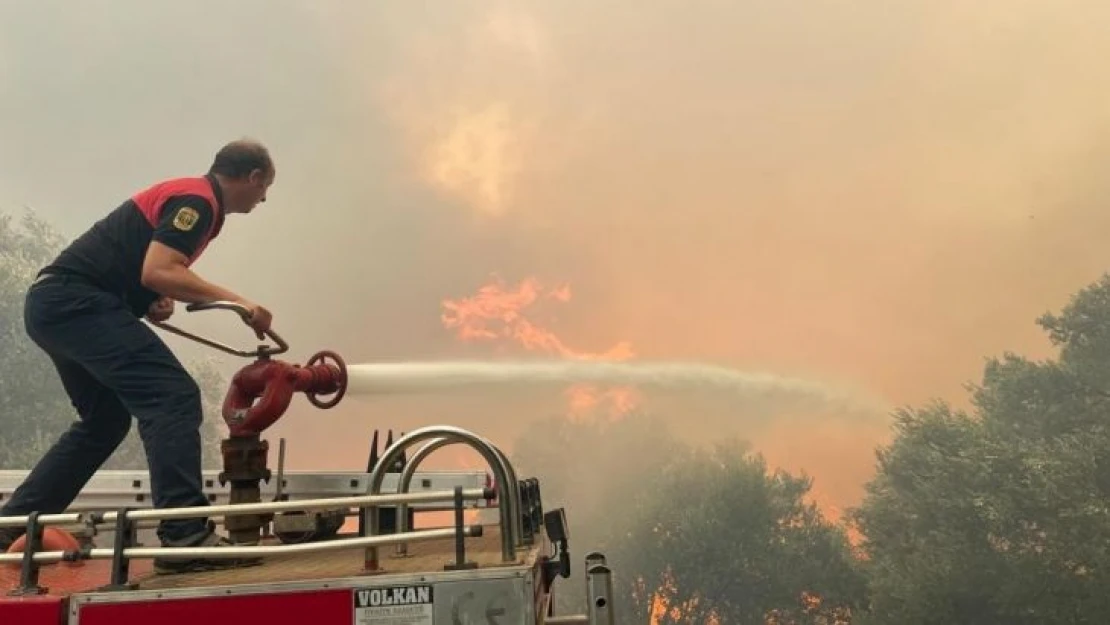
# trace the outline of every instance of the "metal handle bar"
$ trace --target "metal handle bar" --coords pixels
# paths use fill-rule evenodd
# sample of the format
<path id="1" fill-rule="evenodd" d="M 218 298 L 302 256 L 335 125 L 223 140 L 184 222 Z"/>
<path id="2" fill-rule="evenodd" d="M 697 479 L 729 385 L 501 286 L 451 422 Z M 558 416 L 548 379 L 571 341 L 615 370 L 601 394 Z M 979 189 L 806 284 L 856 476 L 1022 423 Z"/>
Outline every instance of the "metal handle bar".
<path id="1" fill-rule="evenodd" d="M 167 331 L 230 354 L 245 357 L 259 357 L 284 353 L 289 349 L 288 344 L 277 334 L 270 329 L 266 330 L 263 334 L 279 346 L 275 347 L 263 345 L 254 350 L 240 350 L 219 342 L 204 338 L 164 322 L 150 322 L 155 326 Z M 187 312 L 195 312 L 214 309 L 224 309 L 236 312 L 245 323 L 249 324 L 250 312 L 246 307 L 235 302 L 218 300 L 210 302 L 189 304 L 185 307 Z"/>
<path id="2" fill-rule="evenodd" d="M 244 306 L 238 303 L 229 301 L 215 300 L 217 301 L 195 303 L 191 303 L 186 306 L 186 310 L 189 312 L 214 309 L 225 309 L 235 311 L 246 321 L 250 318 L 250 311 Z"/>

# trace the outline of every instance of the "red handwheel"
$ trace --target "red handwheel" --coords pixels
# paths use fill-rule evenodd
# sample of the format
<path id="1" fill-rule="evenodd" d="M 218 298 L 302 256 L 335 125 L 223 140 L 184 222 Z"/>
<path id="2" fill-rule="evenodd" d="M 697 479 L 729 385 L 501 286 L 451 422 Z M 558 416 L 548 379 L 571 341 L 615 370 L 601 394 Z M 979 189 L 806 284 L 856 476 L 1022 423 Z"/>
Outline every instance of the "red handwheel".
<path id="1" fill-rule="evenodd" d="M 321 369 L 327 373 L 320 373 L 317 379 L 321 386 L 328 390 L 323 393 L 314 388 L 305 391 L 308 401 L 318 408 L 325 409 L 331 408 L 338 404 L 345 394 L 348 381 L 347 370 L 344 360 L 336 353 L 325 349 L 313 355 L 306 364 L 306 368 L 314 368 Z M 334 392 L 335 396 L 326 401 L 319 399 L 319 395 Z M 328 366 L 327 360 L 335 361 L 332 366 Z"/>

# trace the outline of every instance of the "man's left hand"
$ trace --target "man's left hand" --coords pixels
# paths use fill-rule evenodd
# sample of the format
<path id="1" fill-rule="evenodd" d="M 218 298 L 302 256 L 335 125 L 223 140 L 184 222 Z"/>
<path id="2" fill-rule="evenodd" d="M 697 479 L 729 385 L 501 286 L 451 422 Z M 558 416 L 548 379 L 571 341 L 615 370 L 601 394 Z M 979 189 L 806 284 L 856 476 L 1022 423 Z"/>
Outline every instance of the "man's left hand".
<path id="1" fill-rule="evenodd" d="M 156 322 L 161 322 L 166 320 L 172 316 L 175 304 L 174 300 L 168 297 L 162 296 L 152 303 L 148 310 L 147 318 L 151 321 Z"/>

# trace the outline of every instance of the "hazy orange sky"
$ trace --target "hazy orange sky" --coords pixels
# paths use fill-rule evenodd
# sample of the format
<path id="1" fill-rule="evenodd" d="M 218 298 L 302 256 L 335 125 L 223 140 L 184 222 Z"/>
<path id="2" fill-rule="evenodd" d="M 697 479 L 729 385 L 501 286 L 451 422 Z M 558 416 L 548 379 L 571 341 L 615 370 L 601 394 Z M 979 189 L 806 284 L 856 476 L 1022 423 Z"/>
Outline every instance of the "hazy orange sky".
<path id="1" fill-rule="evenodd" d="M 1011 350 L 1038 356 L 1050 353 L 1035 320 L 1110 266 L 1110 215 L 1103 198 L 1110 92 L 1104 28 L 1110 5 L 1092 0 L 927 0 L 783 3 L 591 2 L 442 4 L 433 13 L 416 4 L 251 0 L 170 5 L 123 0 L 108 3 L 3 3 L 0 11 L 0 207 L 33 206 L 71 236 L 154 178 L 203 171 L 217 145 L 244 134 L 269 143 L 280 169 L 270 201 L 254 215 L 233 219 L 197 269 L 269 306 L 299 361 L 322 347 L 338 349 L 353 362 L 488 355 L 490 345 L 461 345 L 440 320 L 442 300 L 469 296 L 496 274 L 512 285 L 532 275 L 547 284 L 571 284 L 575 297 L 536 319 L 579 350 L 600 351 L 627 340 L 640 358 L 708 361 L 733 367 L 833 380 L 864 388 L 893 405 L 942 397 L 962 404 L 964 382 L 977 379 L 984 357 Z M 292 462 L 358 467 L 371 429 L 452 422 L 507 440 L 534 416 L 564 409 L 550 402 L 467 399 L 353 398 L 332 412 L 318 413 L 299 400 L 274 433 L 289 436 Z M 866 474 L 874 435 L 849 429 L 806 434 L 779 424 L 759 434 L 784 458 L 812 458 L 815 441 L 840 439 L 825 466 Z M 182 321 L 228 340 L 249 339 L 233 321 L 199 316 Z"/>

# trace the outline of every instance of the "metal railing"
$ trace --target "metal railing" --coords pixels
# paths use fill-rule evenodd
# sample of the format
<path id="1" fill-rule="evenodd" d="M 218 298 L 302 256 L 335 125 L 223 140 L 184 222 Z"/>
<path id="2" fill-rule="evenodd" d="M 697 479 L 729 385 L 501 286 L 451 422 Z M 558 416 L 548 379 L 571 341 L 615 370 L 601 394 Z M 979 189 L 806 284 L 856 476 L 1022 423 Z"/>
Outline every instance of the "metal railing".
<path id="1" fill-rule="evenodd" d="M 275 479 L 259 484 L 259 495 L 263 501 L 276 499 L 280 494 L 290 499 L 307 499 L 351 496 L 364 494 L 367 489 L 368 471 L 296 471 L 284 470 L 279 452 L 278 470 Z M 89 510 L 115 510 L 122 506 L 130 506 L 136 508 L 153 508 L 153 493 L 149 470 L 100 470 L 86 483 L 66 511 Z M 416 472 L 412 491 L 452 490 L 456 485 L 466 488 L 481 488 L 487 484 L 489 476 L 486 471 L 472 470 L 434 470 Z M 223 471 L 213 469 L 202 471 L 202 488 L 209 505 L 221 504 L 230 502 L 231 487 L 229 482 L 220 483 L 219 474 Z M 10 497 L 18 487 L 30 475 L 30 470 L 0 470 L 0 498 Z M 411 505 L 410 509 L 421 511 L 450 511 L 450 502 L 431 502 Z M 383 492 L 395 492 L 399 481 L 399 472 L 387 474 L 383 487 Z M 479 501 L 474 504 L 481 508 L 485 502 Z"/>
<path id="2" fill-rule="evenodd" d="M 353 548 L 373 548 L 405 542 L 420 542 L 455 537 L 459 565 L 465 561 L 464 538 L 482 536 L 482 525 L 464 526 L 461 521 L 464 502 L 492 499 L 495 495 L 492 488 L 467 489 L 456 487 L 452 490 L 412 493 L 381 494 L 319 499 L 138 510 L 126 508 L 114 511 L 48 514 L 32 513 L 28 515 L 0 517 L 0 527 L 25 527 L 25 544 L 23 553 L 0 554 L 0 562 L 22 562 L 20 587 L 10 593 L 14 595 L 43 594 L 47 590 L 39 585 L 39 572 L 41 564 L 65 561 L 70 562 L 94 559 L 112 559 L 111 582 L 107 589 L 131 589 L 136 586 L 129 584 L 129 561 L 135 558 L 187 559 L 200 557 L 217 559 L 331 551 Z M 231 516 L 264 512 L 301 511 L 341 508 L 390 506 L 435 501 L 453 501 L 456 517 L 455 527 L 366 536 L 293 545 L 206 547 L 136 547 L 136 525 L 142 521 L 206 517 L 213 515 Z M 115 527 L 113 548 L 82 547 L 75 550 L 43 551 L 44 528 L 59 525 L 79 525 L 95 534 L 97 527 L 111 525 Z"/>
<path id="3" fill-rule="evenodd" d="M 302 500 L 232 504 L 171 508 L 132 510 L 126 511 L 126 519 L 131 521 L 146 520 L 164 520 L 203 517 L 213 515 L 236 516 L 240 514 L 311 510 L 344 507 L 358 507 L 381 506 L 417 503 L 451 501 L 455 495 L 452 490 L 412 493 L 384 494 Z M 38 523 L 43 526 L 66 524 L 85 524 L 90 517 L 97 523 L 112 523 L 117 521 L 122 513 L 117 511 L 97 513 L 66 513 L 38 515 Z M 464 500 L 477 501 L 493 496 L 492 489 L 462 489 Z M 16 527 L 27 525 L 32 515 L 0 517 L 0 527 Z M 0 562 L 11 557 L 0 555 Z"/>
<path id="4" fill-rule="evenodd" d="M 503 452 L 489 441 L 481 437 L 477 437 L 480 442 L 488 446 L 497 459 L 507 476 L 511 496 L 516 496 L 512 505 L 517 512 L 512 516 L 515 548 L 525 546 L 524 509 L 520 491 L 520 484 L 515 469 Z M 397 493 L 407 493 L 421 463 L 437 450 L 453 444 L 467 444 L 466 440 L 459 434 L 449 434 L 431 440 L 413 454 L 402 471 L 398 482 Z M 398 532 L 408 531 L 407 504 L 399 504 L 398 509 Z M 405 555 L 407 551 L 407 543 L 398 543 L 397 548 L 398 555 Z"/>
<path id="5" fill-rule="evenodd" d="M 522 523 L 519 491 L 515 472 L 500 451 L 487 440 L 473 433 L 458 427 L 438 425 L 421 428 L 402 436 L 383 452 L 382 457 L 371 473 L 367 495 L 379 495 L 386 472 L 412 444 L 428 440 L 449 439 L 469 446 L 481 455 L 494 475 L 498 494 L 502 548 L 502 561 L 508 563 L 516 560 L 517 529 Z M 377 505 L 369 505 L 364 508 L 360 534 L 367 529 L 371 535 L 377 535 L 380 527 L 380 511 Z M 379 564 L 378 545 L 366 548 L 364 568 L 375 571 Z M 457 520 L 461 515 L 461 511 L 456 510 Z M 418 464 L 410 461 L 409 466 Z M 399 515 L 400 521 L 405 515 Z"/>

